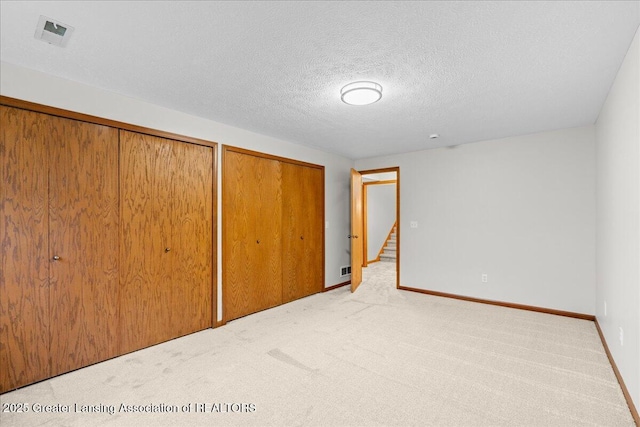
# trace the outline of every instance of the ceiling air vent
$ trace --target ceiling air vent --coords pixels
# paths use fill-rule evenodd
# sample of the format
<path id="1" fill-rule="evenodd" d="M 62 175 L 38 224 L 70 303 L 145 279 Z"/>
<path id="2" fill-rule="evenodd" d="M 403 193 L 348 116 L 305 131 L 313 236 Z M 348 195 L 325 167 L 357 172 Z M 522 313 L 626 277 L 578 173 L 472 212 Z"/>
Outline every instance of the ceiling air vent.
<path id="1" fill-rule="evenodd" d="M 74 28 L 68 25 L 44 16 L 40 16 L 34 37 L 47 43 L 63 47 L 67 44 L 69 38 L 73 32 Z"/>

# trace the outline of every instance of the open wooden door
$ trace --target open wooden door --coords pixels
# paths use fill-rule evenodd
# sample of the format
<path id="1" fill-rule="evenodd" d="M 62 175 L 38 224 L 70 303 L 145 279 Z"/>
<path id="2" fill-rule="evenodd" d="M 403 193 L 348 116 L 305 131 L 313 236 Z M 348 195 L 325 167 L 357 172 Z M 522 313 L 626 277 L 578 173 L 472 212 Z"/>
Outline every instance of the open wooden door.
<path id="1" fill-rule="evenodd" d="M 351 260 L 351 293 L 355 291 L 362 281 L 363 251 L 363 246 L 362 242 L 363 228 L 362 179 L 362 175 L 354 169 L 351 169 Z"/>

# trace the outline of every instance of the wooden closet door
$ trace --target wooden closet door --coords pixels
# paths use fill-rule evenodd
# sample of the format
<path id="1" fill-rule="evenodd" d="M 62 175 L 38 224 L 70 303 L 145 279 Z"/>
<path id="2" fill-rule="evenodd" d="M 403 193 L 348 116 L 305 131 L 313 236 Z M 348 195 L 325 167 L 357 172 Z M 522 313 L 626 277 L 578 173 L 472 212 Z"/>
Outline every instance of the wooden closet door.
<path id="1" fill-rule="evenodd" d="M 172 287 L 172 328 L 177 337 L 208 328 L 212 326 L 213 240 L 213 148 L 177 142 L 172 142 L 175 159 L 174 176 L 174 201 L 172 210 L 173 222 L 171 255 L 173 258 Z"/>
<path id="2" fill-rule="evenodd" d="M 304 274 L 305 294 L 309 295 L 323 291 L 324 285 L 324 170 L 317 168 L 306 167 L 304 171 L 304 193 L 306 209 L 302 217 L 304 224 L 305 247 L 304 248 Z"/>
<path id="3" fill-rule="evenodd" d="M 18 109 L 0 106 L 0 212 L 0 393 L 46 378 L 50 376 L 49 351 L 49 270 L 50 264 L 48 214 L 49 208 L 47 171 L 49 167 L 48 146 L 44 139 L 51 129 L 51 122 L 43 115 Z"/>
<path id="4" fill-rule="evenodd" d="M 49 184 L 50 214 L 50 255 L 54 258 L 50 270 L 51 336 L 51 376 L 56 375 L 112 357 L 117 354 L 118 248 L 119 197 L 118 190 L 118 129 L 55 117 L 49 117 L 50 128 L 45 133 L 50 155 Z"/>
<path id="5" fill-rule="evenodd" d="M 225 322 L 230 320 L 281 304 L 282 298 L 281 229 L 282 202 L 280 162 L 251 155 L 225 150 L 223 177 L 223 306 Z"/>
<path id="6" fill-rule="evenodd" d="M 283 303 L 304 297 L 321 291 L 323 287 L 323 202 L 324 195 L 323 174 L 321 169 L 288 163 L 282 163 L 283 201 Z"/>
<path id="7" fill-rule="evenodd" d="M 122 207 L 121 250 L 120 353 L 129 352 L 210 327 L 212 323 L 213 248 L 213 148 L 191 144 L 121 130 L 121 187 Z"/>
<path id="8" fill-rule="evenodd" d="M 119 336 L 120 353 L 126 353 L 171 339 L 171 274 L 173 257 L 171 240 L 173 159 L 172 145 L 164 139 L 120 130 L 120 187 L 121 205 L 120 270 Z"/>
<path id="9" fill-rule="evenodd" d="M 155 282 L 151 287 L 152 292 L 148 312 L 150 318 L 146 321 L 156 323 L 149 341 L 143 344 L 144 347 L 169 340 L 177 337 L 172 323 L 173 317 L 173 305 L 177 303 L 173 297 L 174 277 L 174 269 L 176 265 L 176 252 L 173 231 L 175 224 L 174 210 L 175 206 L 175 181 L 181 179 L 176 164 L 175 142 L 161 138 L 138 134 L 138 140 L 144 139 L 150 142 L 155 149 L 155 160 L 152 172 L 153 176 L 152 192 L 153 196 L 153 223 L 155 231 L 150 248 L 151 252 L 148 259 L 152 262 L 151 272 Z"/>

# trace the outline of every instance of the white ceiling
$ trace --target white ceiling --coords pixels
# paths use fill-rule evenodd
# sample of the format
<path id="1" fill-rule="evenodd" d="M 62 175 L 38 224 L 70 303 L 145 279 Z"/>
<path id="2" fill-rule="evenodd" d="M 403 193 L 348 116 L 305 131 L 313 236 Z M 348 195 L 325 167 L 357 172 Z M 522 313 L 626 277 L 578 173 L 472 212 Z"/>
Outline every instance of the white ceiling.
<path id="1" fill-rule="evenodd" d="M 590 124 L 594 123 L 640 21 L 640 1 L 480 2 L 147 2 L 1 2 L 1 60 L 116 92 L 188 113 L 356 159 Z M 366 79 L 383 85 L 383 98 L 376 104 L 360 108 L 341 103 L 339 91 L 346 83 Z M 76 27 L 67 48 L 54 47 L 33 38 L 40 14 Z M 437 141 L 427 138 L 432 132 L 442 135 Z"/>

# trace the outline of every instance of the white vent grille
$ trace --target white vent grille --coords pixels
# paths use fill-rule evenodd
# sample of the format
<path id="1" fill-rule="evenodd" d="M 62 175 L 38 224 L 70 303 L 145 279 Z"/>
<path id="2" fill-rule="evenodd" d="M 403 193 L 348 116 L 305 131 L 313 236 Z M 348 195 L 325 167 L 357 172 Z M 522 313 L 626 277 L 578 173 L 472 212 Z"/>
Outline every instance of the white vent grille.
<path id="1" fill-rule="evenodd" d="M 64 24 L 58 21 L 44 16 L 40 16 L 34 37 L 47 43 L 62 47 L 66 46 L 70 37 L 74 30 L 74 28 L 66 24 Z"/>
<path id="2" fill-rule="evenodd" d="M 351 274 L 351 266 L 344 266 L 340 267 L 340 276 L 343 277 Z"/>

